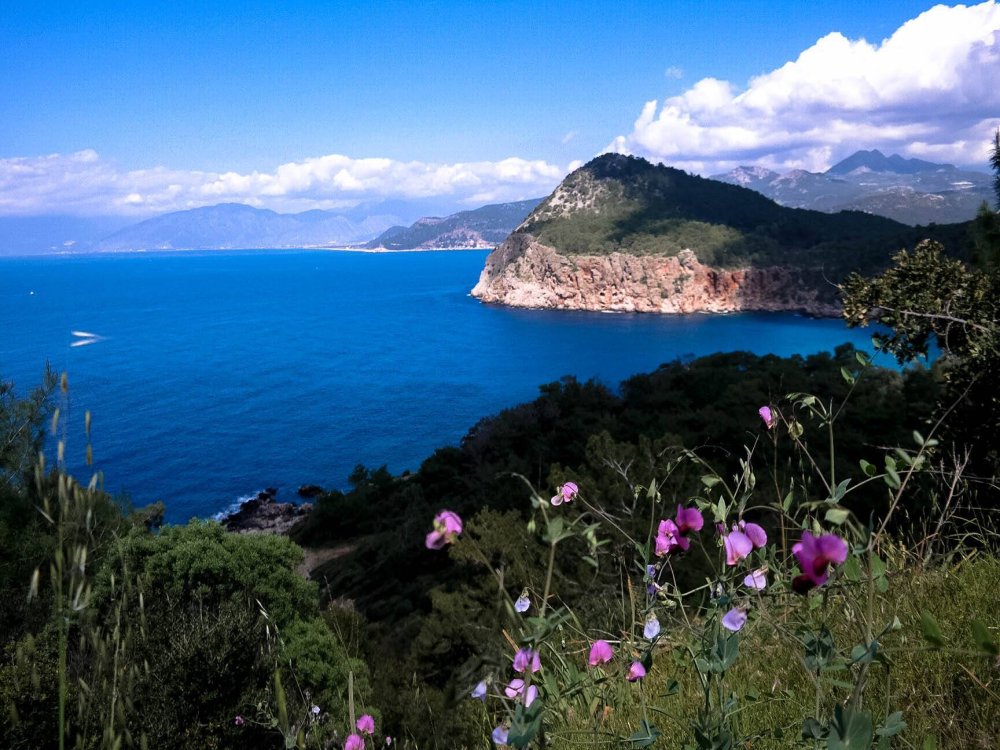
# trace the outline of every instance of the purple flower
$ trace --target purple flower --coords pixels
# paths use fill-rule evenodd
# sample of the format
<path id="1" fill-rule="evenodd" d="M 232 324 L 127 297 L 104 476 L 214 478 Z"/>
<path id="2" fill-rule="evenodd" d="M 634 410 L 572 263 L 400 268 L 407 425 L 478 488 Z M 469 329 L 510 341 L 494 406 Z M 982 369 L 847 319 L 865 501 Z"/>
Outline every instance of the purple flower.
<path id="1" fill-rule="evenodd" d="M 311 713 L 315 716 L 318 716 L 321 712 L 321 710 L 319 706 L 315 705 L 313 705 L 311 709 Z"/>
<path id="2" fill-rule="evenodd" d="M 704 522 L 701 512 L 696 508 L 684 508 L 680 505 L 678 505 L 676 517 L 676 526 L 680 534 L 685 534 L 689 532 L 699 532 L 703 527 Z"/>
<path id="3" fill-rule="evenodd" d="M 652 596 L 659 590 L 660 586 L 656 583 L 657 571 L 655 565 L 647 565 L 646 570 L 646 577 L 650 579 L 647 585 L 647 594 Z"/>
<path id="4" fill-rule="evenodd" d="M 751 541 L 755 549 L 763 548 L 767 543 L 767 535 L 763 528 L 756 524 L 752 523 L 748 523 L 740 520 L 737 525 L 737 529 L 745 534 Z"/>
<path id="5" fill-rule="evenodd" d="M 767 577 L 768 569 L 766 566 L 757 569 L 748 574 L 744 579 L 743 582 L 745 586 L 758 590 L 763 590 L 767 585 Z"/>
<path id="6" fill-rule="evenodd" d="M 831 564 L 841 564 L 845 562 L 848 554 L 848 545 L 844 540 L 830 533 L 816 538 L 809 531 L 805 531 L 800 542 L 793 545 L 792 550 L 804 572 L 793 580 L 792 587 L 798 593 L 804 594 L 814 587 L 822 586 L 828 580 L 828 569 Z"/>
<path id="7" fill-rule="evenodd" d="M 246 723 L 245 722 L 244 718 L 240 715 L 236 715 L 234 720 L 234 724 L 237 726 L 242 726 Z"/>
<path id="8" fill-rule="evenodd" d="M 747 620 L 747 613 L 744 609 L 738 608 L 733 608 L 724 615 L 721 621 L 723 627 L 733 632 L 738 632 L 745 624 Z"/>
<path id="9" fill-rule="evenodd" d="M 370 736 L 374 734 L 375 728 L 374 718 L 368 714 L 364 714 L 357 720 L 356 725 L 358 732 L 369 735 Z"/>
<path id="10" fill-rule="evenodd" d="M 364 741 L 362 737 L 357 734 L 352 734 L 347 737 L 342 750 L 364 750 Z"/>
<path id="11" fill-rule="evenodd" d="M 527 589 L 524 589 L 514 604 L 514 608 L 516 612 L 523 613 L 529 609 L 530 605 L 530 600 Z"/>
<path id="12" fill-rule="evenodd" d="M 726 553 L 726 565 L 733 566 L 746 557 L 753 551 L 753 542 L 746 534 L 735 529 L 723 537 L 723 540 Z"/>
<path id="13" fill-rule="evenodd" d="M 506 745 L 508 737 L 508 729 L 501 725 L 495 728 L 492 733 L 492 741 L 498 746 L 502 746 Z"/>
<path id="14" fill-rule="evenodd" d="M 763 406 L 759 408 L 758 412 L 768 430 L 775 426 L 777 419 L 776 415 L 769 406 Z"/>
<path id="15" fill-rule="evenodd" d="M 655 552 L 656 556 L 661 557 L 670 553 L 677 549 L 682 548 L 679 532 L 677 526 L 673 520 L 665 519 L 660 521 L 655 541 Z"/>
<path id="16" fill-rule="evenodd" d="M 533 673 L 539 671 L 541 667 L 539 652 L 527 647 L 523 647 L 517 652 L 513 660 L 513 667 L 516 672 L 523 673 L 530 667 Z"/>
<path id="17" fill-rule="evenodd" d="M 487 685 L 485 680 L 478 683 L 475 687 L 471 693 L 472 698 L 481 700 L 485 700 L 487 693 Z"/>
<path id="18" fill-rule="evenodd" d="M 610 644 L 604 640 L 597 640 L 592 645 L 589 653 L 588 662 L 589 666 L 596 666 L 600 664 L 609 662 L 613 657 L 613 650 Z"/>
<path id="19" fill-rule="evenodd" d="M 636 682 L 642 680 L 646 675 L 646 671 L 643 665 L 638 661 L 634 661 L 631 665 L 626 676 L 627 681 L 632 682 Z"/>
<path id="20" fill-rule="evenodd" d="M 534 684 L 529 686 L 525 692 L 525 681 L 519 678 L 513 678 L 504 689 L 505 695 L 509 698 L 513 699 L 524 694 L 524 706 L 528 708 L 537 696 L 537 688 Z"/>
<path id="21" fill-rule="evenodd" d="M 463 528 L 462 520 L 456 513 L 446 510 L 442 510 L 435 517 L 433 522 L 434 530 L 427 534 L 425 544 L 428 549 L 440 549 L 446 544 L 453 543 Z"/>
<path id="22" fill-rule="evenodd" d="M 651 640 L 657 637 L 660 633 L 661 627 L 659 622 L 655 615 L 651 612 L 645 622 L 644 627 L 643 634 L 646 639 Z"/>
<path id="23" fill-rule="evenodd" d="M 552 497 L 550 501 L 553 506 L 559 506 L 564 502 L 569 503 L 575 498 L 579 490 L 577 484 L 573 482 L 567 482 L 559 487 L 556 495 Z"/>

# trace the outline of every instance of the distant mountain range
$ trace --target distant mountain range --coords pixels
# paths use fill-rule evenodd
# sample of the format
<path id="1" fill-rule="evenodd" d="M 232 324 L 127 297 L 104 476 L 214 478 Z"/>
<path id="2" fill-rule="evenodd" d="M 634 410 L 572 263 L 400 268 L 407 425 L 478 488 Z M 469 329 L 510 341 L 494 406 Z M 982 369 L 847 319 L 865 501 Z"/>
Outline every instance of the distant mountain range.
<path id="1" fill-rule="evenodd" d="M 408 227 L 396 226 L 390 228 L 373 240 L 365 244 L 366 249 L 382 248 L 389 250 L 465 248 L 491 248 L 498 245 L 522 222 L 542 199 L 537 198 L 518 202 L 488 205 L 474 210 L 464 211 L 445 217 L 424 217 Z"/>
<path id="2" fill-rule="evenodd" d="M 759 167 L 741 166 L 725 174 L 713 175 L 714 179 L 754 190 L 785 206 L 831 212 L 855 210 L 887 217 L 912 226 L 961 222 L 972 219 L 983 201 L 991 203 L 994 198 L 990 174 L 960 169 L 950 164 L 939 164 L 917 159 L 906 159 L 898 155 L 886 156 L 877 150 L 857 152 L 822 173 L 797 170 L 783 174 Z"/>

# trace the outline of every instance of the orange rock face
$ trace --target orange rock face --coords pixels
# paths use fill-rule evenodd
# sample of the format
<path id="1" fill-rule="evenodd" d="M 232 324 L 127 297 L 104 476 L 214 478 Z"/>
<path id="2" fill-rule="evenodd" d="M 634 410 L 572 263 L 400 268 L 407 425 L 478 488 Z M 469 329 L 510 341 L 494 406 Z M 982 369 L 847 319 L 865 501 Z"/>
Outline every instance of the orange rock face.
<path id="1" fill-rule="evenodd" d="M 806 284 L 800 271 L 780 267 L 731 269 L 718 269 L 703 265 L 690 249 L 671 257 L 638 256 L 616 253 L 604 256 L 562 255 L 552 248 L 538 243 L 531 234 L 515 233 L 490 254 L 472 295 L 485 302 L 521 307 L 606 311 L 673 313 L 758 311 L 800 311 L 819 316 L 839 316 L 839 306 L 821 298 L 814 279 Z"/>

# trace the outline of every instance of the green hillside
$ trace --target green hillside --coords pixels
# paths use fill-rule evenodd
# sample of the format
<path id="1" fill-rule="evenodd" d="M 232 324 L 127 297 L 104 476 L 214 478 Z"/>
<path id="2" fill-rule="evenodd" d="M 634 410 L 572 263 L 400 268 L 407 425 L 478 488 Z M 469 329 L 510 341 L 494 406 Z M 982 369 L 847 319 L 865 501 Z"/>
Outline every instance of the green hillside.
<path id="1" fill-rule="evenodd" d="M 674 255 L 686 248 L 692 249 L 703 263 L 722 268 L 781 265 L 823 269 L 835 275 L 851 270 L 871 270 L 885 265 L 891 252 L 927 236 L 941 240 L 957 254 L 965 251 L 966 224 L 937 227 L 909 227 L 886 218 L 854 211 L 831 214 L 810 210 L 786 208 L 752 190 L 707 179 L 630 156 L 604 154 L 571 174 L 527 219 L 522 229 L 565 255 L 599 255 L 620 252 L 637 255 Z"/>

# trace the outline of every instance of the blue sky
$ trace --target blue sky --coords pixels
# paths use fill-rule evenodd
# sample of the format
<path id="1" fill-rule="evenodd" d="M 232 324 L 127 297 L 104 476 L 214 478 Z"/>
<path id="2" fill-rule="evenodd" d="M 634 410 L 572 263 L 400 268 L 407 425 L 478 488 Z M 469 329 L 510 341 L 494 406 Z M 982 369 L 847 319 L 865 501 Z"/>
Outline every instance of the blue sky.
<path id="1" fill-rule="evenodd" d="M 994 2 L 951 8 L 903 0 L 812 2 L 708 2 L 665 0 L 627 3 L 549 2 L 23 3 L 0 12 L 0 214 L 143 214 L 233 200 L 285 210 L 334 207 L 381 197 L 437 197 L 470 204 L 537 196 L 548 192 L 570 168 L 607 149 L 634 153 L 708 175 L 746 162 L 776 168 L 823 169 L 857 149 L 875 147 L 932 160 L 971 164 L 981 161 L 1000 112 L 1000 7 Z"/>

